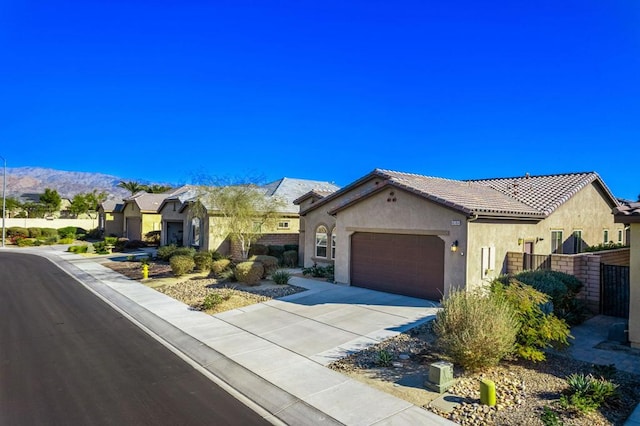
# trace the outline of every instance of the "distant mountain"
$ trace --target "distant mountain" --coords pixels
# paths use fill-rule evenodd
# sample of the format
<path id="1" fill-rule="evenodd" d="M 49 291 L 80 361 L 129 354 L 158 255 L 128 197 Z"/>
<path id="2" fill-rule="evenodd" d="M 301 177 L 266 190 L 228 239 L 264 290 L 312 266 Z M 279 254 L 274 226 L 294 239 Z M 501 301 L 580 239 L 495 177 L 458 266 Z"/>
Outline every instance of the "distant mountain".
<path id="1" fill-rule="evenodd" d="M 46 188 L 56 189 L 62 197 L 71 199 L 75 194 L 90 192 L 95 189 L 99 192 L 104 191 L 109 194 L 109 199 L 121 199 L 129 195 L 129 191 L 116 186 L 122 179 L 116 176 L 99 173 L 64 171 L 52 169 L 35 167 L 19 167 L 17 168 L 7 168 L 7 196 L 20 196 L 24 194 L 43 193 Z"/>

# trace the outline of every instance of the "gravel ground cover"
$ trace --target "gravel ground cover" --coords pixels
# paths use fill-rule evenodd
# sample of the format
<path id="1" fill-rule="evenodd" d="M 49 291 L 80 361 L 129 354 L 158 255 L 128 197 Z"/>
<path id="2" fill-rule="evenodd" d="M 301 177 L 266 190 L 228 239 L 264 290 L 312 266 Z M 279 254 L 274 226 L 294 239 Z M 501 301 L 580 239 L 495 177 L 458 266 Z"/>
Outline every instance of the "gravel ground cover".
<path id="1" fill-rule="evenodd" d="M 277 285 L 270 281 L 265 280 L 256 286 L 248 286 L 233 282 L 220 282 L 214 278 L 199 276 L 174 277 L 168 264 L 161 262 L 151 262 L 149 266 L 149 279 L 161 280 L 167 284 L 152 287 L 157 290 L 194 308 L 213 314 L 287 296 L 307 289 L 291 285 Z M 142 280 L 142 271 L 140 262 L 124 261 L 103 263 L 103 265 L 134 280 Z M 206 308 L 202 305 L 209 294 L 218 294 L 220 302 Z"/>
<path id="2" fill-rule="evenodd" d="M 328 367 L 422 407 L 462 425 L 544 425 L 542 419 L 545 407 L 557 415 L 558 425 L 622 425 L 640 400 L 640 377 L 617 371 L 607 366 L 598 366 L 574 360 L 559 354 L 548 354 L 547 361 L 536 363 L 524 361 L 504 361 L 497 367 L 475 374 L 465 374 L 458 369 L 454 369 L 456 383 L 448 392 L 454 395 L 460 404 L 452 412 L 441 412 L 429 405 L 439 394 L 426 390 L 423 385 L 428 376 L 429 364 L 443 359 L 435 344 L 435 338 L 430 329 L 430 324 L 426 324 L 387 340 L 377 345 L 333 363 Z M 572 373 L 581 373 L 605 376 L 619 385 L 619 397 L 608 402 L 597 411 L 586 415 L 562 409 L 559 404 L 560 396 L 567 387 L 565 378 Z M 479 382 L 485 377 L 496 382 L 497 406 L 492 408 L 480 404 Z M 383 358 L 395 365 L 382 367 L 380 362 Z M 390 356 L 382 356 L 381 352 Z"/>

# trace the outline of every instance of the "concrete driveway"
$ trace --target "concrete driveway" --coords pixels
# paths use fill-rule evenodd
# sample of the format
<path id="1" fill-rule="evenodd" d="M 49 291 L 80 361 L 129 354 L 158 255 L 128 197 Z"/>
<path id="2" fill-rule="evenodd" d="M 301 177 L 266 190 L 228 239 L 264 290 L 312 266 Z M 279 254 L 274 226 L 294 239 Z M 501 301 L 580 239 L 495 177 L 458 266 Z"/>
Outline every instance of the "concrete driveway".
<path id="1" fill-rule="evenodd" d="M 309 289 L 305 292 L 299 293 L 278 300 L 274 300 L 215 315 L 216 318 L 274 344 L 321 364 L 326 365 L 349 354 L 363 349 L 433 318 L 438 309 L 435 302 L 360 288 L 334 284 L 323 281 L 293 277 L 289 283 Z"/>

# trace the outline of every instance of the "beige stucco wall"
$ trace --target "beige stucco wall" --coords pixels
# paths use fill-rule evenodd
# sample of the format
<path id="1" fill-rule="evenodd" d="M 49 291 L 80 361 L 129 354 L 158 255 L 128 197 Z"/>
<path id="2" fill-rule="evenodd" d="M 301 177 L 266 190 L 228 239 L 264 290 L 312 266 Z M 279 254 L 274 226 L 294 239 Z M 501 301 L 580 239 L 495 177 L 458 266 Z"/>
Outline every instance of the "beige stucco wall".
<path id="1" fill-rule="evenodd" d="M 144 239 L 147 233 L 153 231 L 161 231 L 161 227 L 162 215 L 155 213 L 142 213 L 142 232 L 141 239 Z"/>
<path id="2" fill-rule="evenodd" d="M 491 221 L 481 220 L 469 223 L 469 236 L 467 282 L 470 288 L 484 284 L 501 273 L 506 273 L 506 252 L 524 252 L 526 242 L 533 243 L 533 254 L 551 254 L 551 231 L 563 231 L 565 246 L 564 253 L 572 253 L 572 244 L 566 244 L 575 230 L 581 230 L 584 245 L 596 245 L 603 242 L 603 231 L 607 228 L 611 240 L 617 242 L 618 230 L 624 230 L 624 225 L 615 223 L 611 207 L 596 186 L 591 184 L 581 190 L 548 217 L 536 223 L 527 223 L 522 221 L 498 220 Z M 496 269 L 487 274 L 482 268 L 482 247 L 494 246 L 496 255 L 495 263 Z"/>
<path id="3" fill-rule="evenodd" d="M 565 243 L 575 230 L 581 230 L 583 242 L 589 246 L 597 245 L 603 243 L 603 234 L 605 229 L 609 231 L 609 239 L 617 244 L 618 230 L 624 230 L 624 225 L 615 223 L 611 205 L 609 205 L 603 195 L 593 183 L 584 188 L 575 195 L 544 220 L 536 230 L 537 235 L 525 235 L 526 238 L 543 237 L 543 241 L 536 245 L 536 253 L 549 254 L 551 250 L 551 230 L 562 230 Z M 573 252 L 570 250 L 564 250 L 568 254 Z"/>
<path id="4" fill-rule="evenodd" d="M 66 219 L 56 218 L 52 219 L 34 218 L 5 218 L 5 228 L 16 227 L 32 228 L 31 227 L 60 229 L 69 226 L 73 226 L 82 228 L 86 230 L 90 230 L 96 228 L 98 224 L 98 219 Z"/>
<path id="5" fill-rule="evenodd" d="M 629 339 L 633 347 L 640 348 L 640 223 L 632 223 L 630 226 L 631 231 L 630 252 L 630 295 L 629 318 Z"/>

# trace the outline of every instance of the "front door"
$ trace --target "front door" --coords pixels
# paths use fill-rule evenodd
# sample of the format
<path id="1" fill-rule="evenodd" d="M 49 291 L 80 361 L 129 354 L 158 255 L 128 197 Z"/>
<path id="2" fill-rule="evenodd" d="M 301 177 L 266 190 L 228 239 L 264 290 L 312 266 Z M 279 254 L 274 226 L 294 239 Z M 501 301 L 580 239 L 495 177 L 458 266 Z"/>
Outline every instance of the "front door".
<path id="1" fill-rule="evenodd" d="M 533 269 L 533 262 L 534 242 L 532 241 L 526 241 L 524 244 L 524 262 L 523 262 L 525 270 L 529 270 Z"/>

